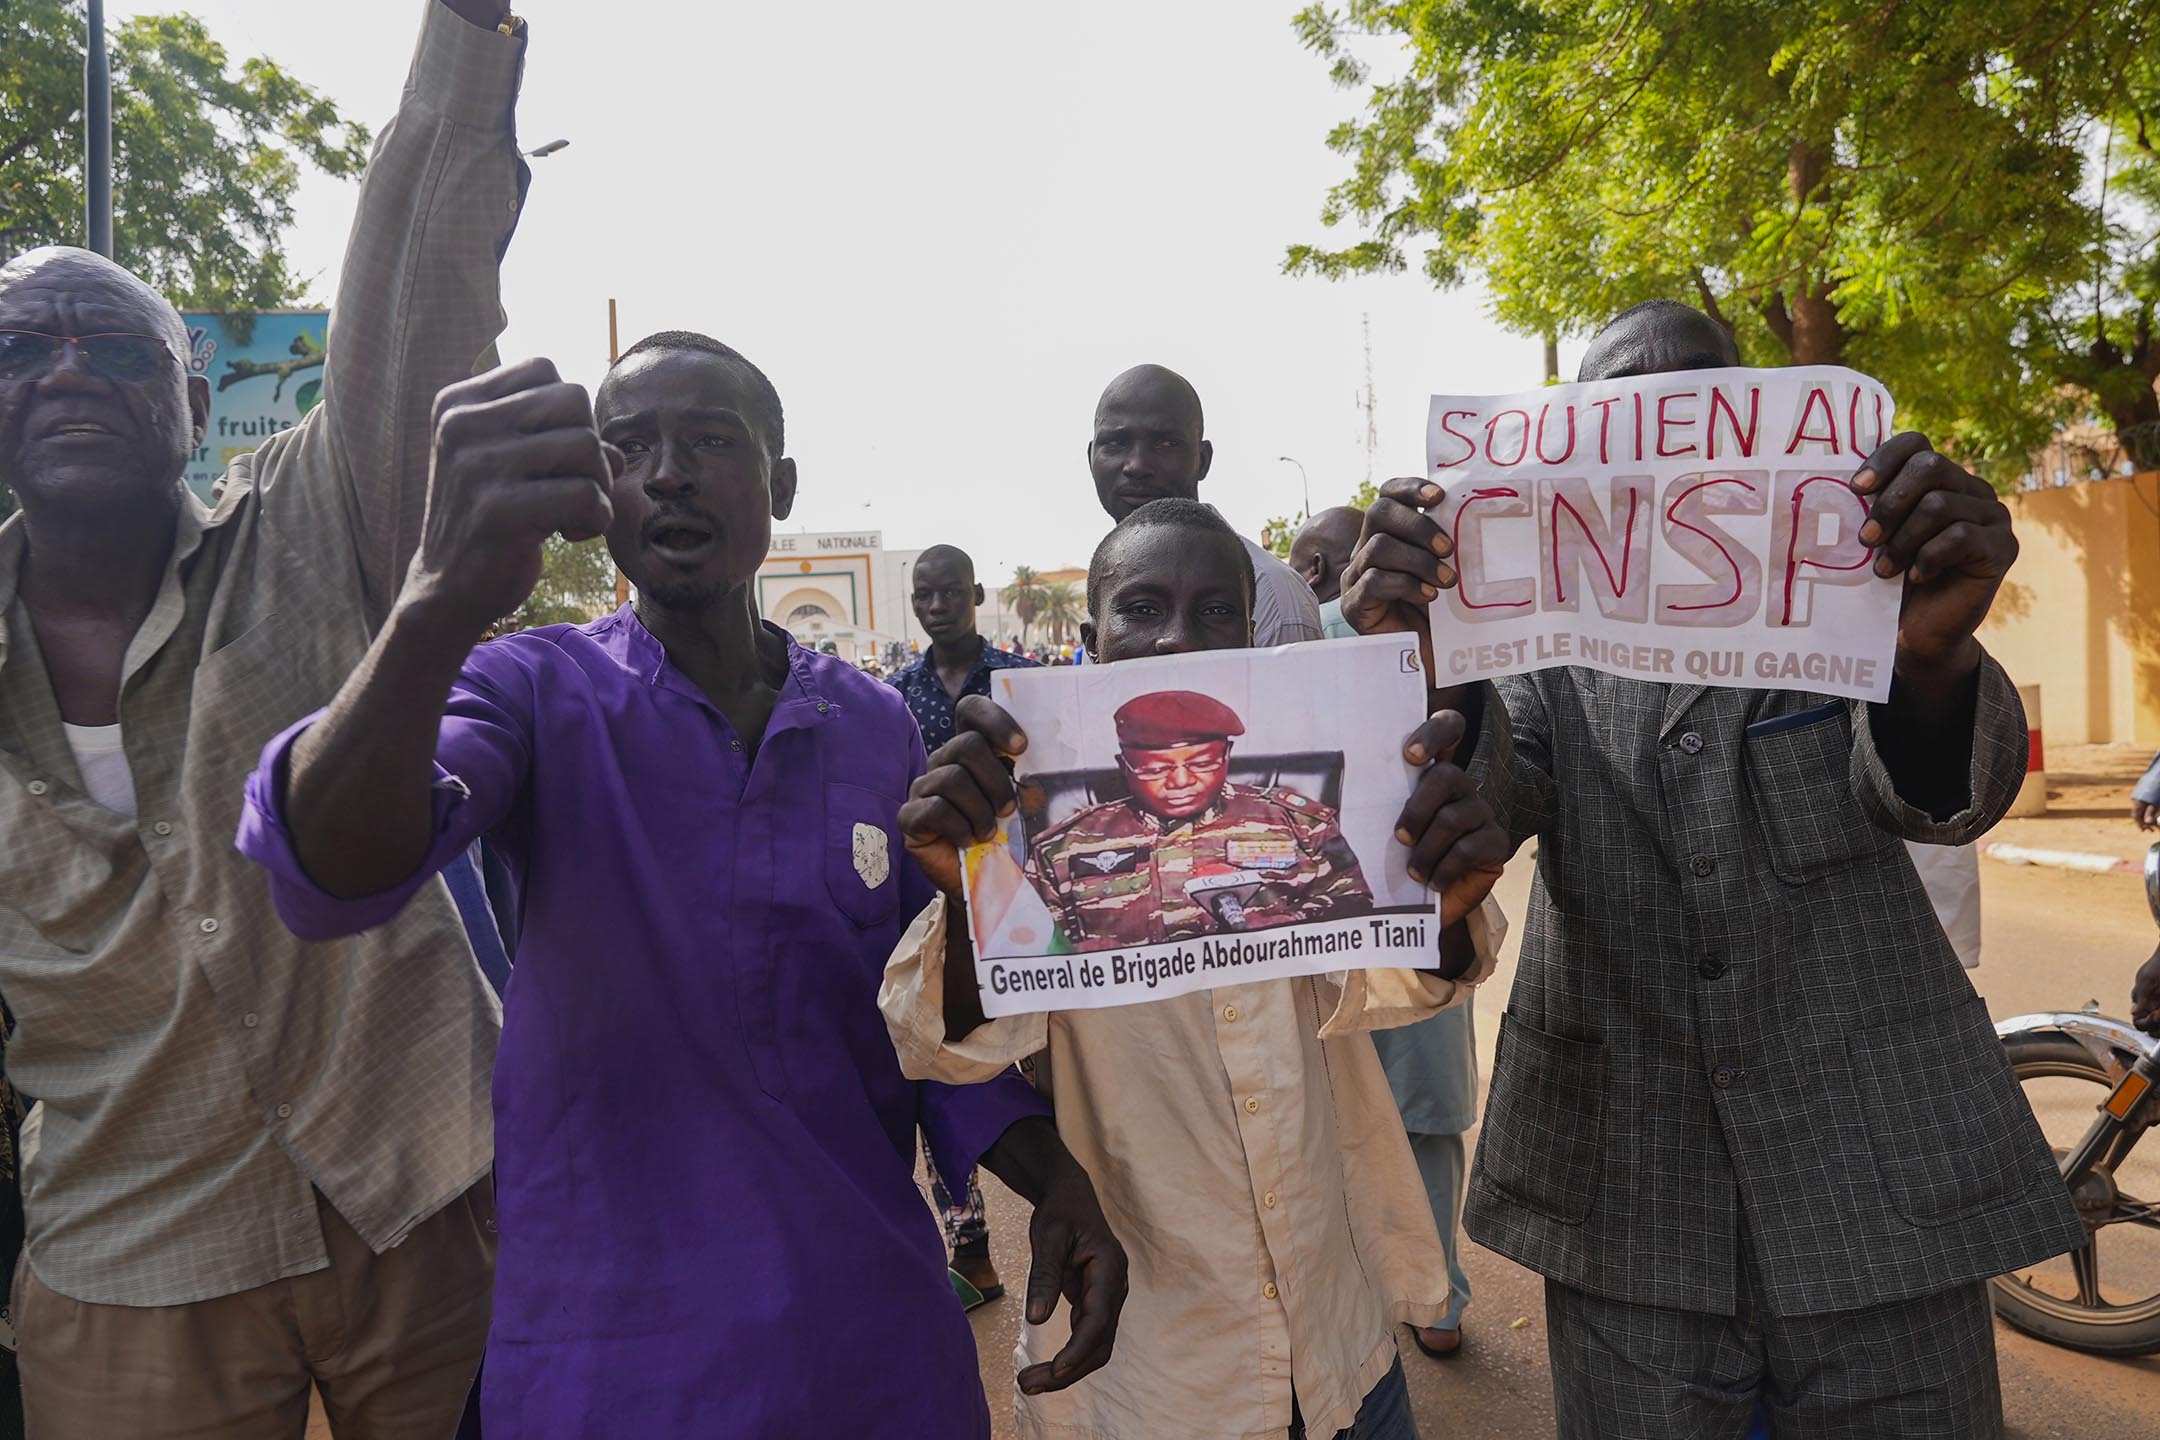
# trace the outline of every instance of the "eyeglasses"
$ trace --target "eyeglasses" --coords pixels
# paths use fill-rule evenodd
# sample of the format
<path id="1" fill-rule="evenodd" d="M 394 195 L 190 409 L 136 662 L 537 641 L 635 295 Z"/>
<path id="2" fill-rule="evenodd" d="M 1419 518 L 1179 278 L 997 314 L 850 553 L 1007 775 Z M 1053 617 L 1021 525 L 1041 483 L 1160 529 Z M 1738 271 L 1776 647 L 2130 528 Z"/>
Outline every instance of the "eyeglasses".
<path id="1" fill-rule="evenodd" d="M 1179 772 L 1184 772 L 1193 778 L 1204 779 L 1221 772 L 1227 765 L 1227 755 L 1220 751 L 1185 759 L 1137 764 L 1127 760 L 1128 771 L 1133 778 L 1152 783 L 1167 779 Z"/>
<path id="2" fill-rule="evenodd" d="M 75 337 L 51 335 L 36 331 L 0 329 L 0 379 L 22 378 L 57 366 L 63 345 L 78 346 L 91 373 L 117 383 L 139 383 L 156 376 L 173 357 L 169 345 L 157 336 L 116 332 Z"/>

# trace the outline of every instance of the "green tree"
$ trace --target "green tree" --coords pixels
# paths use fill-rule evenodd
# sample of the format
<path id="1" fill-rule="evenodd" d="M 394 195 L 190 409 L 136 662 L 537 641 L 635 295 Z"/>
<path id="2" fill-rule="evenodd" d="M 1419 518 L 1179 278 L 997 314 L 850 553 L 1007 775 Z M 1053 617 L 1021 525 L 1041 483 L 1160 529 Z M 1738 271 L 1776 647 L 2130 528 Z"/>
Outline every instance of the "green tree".
<path id="1" fill-rule="evenodd" d="M 1060 643 L 1077 634 L 1079 625 L 1086 617 L 1085 602 L 1081 591 L 1068 581 L 1044 586 L 1039 619 Z"/>
<path id="2" fill-rule="evenodd" d="M 359 175 L 368 153 L 368 131 L 343 117 L 331 102 L 268 59 L 251 57 L 234 66 L 223 46 L 192 15 L 135 16 L 112 28 L 114 257 L 184 308 L 241 312 L 301 304 L 308 281 L 291 273 L 283 245 L 303 162 L 340 178 Z M 40 244 L 82 243 L 84 205 L 82 88 L 84 17 L 80 0 L 7 0 L 0 8 L 0 261 Z"/>
<path id="3" fill-rule="evenodd" d="M 615 598 L 616 570 L 604 538 L 574 543 L 552 534 L 545 543 L 540 580 L 523 605 L 495 628 L 500 634 L 564 623 L 582 624 L 613 608 Z"/>
<path id="4" fill-rule="evenodd" d="M 1051 587 L 1033 567 L 1017 566 L 1014 572 L 1013 581 L 1000 591 L 1001 598 L 1021 623 L 1021 638 L 1024 643 L 1033 624 L 1043 616 Z"/>
<path id="5" fill-rule="evenodd" d="M 1583 334 L 1634 302 L 1661 296 L 1695 302 L 1732 329 L 1755 363 L 1848 363 L 1892 387 L 1905 417 L 1969 456 L 2022 454 L 2044 439 L 2071 403 L 2032 320 L 2067 289 L 2090 279 L 2099 220 L 2090 172 L 2106 119 L 2124 109 L 2125 78 L 2160 36 L 2150 0 L 1997 0 L 1982 6 L 1843 0 L 1768 5 L 1737 0 L 1346 0 L 1309 5 L 1294 21 L 1302 41 L 1330 62 L 1337 83 L 1365 91 L 1365 111 L 1329 136 L 1352 170 L 1328 195 L 1321 220 L 1362 232 L 1346 246 L 1292 245 L 1287 269 L 1326 276 L 1401 269 L 1415 257 L 1438 286 L 1482 277 L 1502 323 L 1519 332 Z M 1402 40 L 1400 71 L 1376 80 L 1362 57 L 1372 35 Z"/>
<path id="6" fill-rule="evenodd" d="M 2160 55 L 2139 56 L 2123 74 L 2122 98 L 2100 140 L 2100 212 L 2087 261 L 2089 282 L 2059 293 L 2034 309 L 2030 327 L 2035 362 L 2042 371 L 2086 398 L 2095 412 L 2109 421 L 2125 450 L 2142 468 L 2160 468 L 2160 335 L 2156 335 L 2155 308 L 2160 302 L 2160 142 Z"/>
<path id="7" fill-rule="evenodd" d="M 1278 516 L 1265 521 L 1261 533 L 1261 544 L 1279 559 L 1288 561 L 1293 540 L 1307 517 Z M 1378 486 L 1374 481 L 1366 480 L 1360 482 L 1343 504 L 1364 511 L 1378 498 Z"/>

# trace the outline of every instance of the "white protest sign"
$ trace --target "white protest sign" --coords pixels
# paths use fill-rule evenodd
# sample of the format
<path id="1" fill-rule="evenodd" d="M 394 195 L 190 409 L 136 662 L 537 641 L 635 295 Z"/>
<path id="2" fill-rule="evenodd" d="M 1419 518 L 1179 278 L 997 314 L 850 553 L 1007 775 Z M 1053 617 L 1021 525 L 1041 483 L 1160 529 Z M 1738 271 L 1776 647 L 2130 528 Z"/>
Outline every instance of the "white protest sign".
<path id="1" fill-rule="evenodd" d="M 1423 718 L 1425 687 L 1415 642 L 1398 635 L 1089 665 L 995 672 L 991 697 L 1019 722 L 1029 741 L 1016 766 L 1021 802 L 993 841 L 967 849 L 963 869 L 981 999 L 987 1016 L 1141 1003 L 1225 985 L 1371 967 L 1430 967 L 1437 963 L 1437 901 L 1407 874 L 1408 850 L 1394 838 L 1395 823 L 1421 772 L 1403 762 L 1400 747 Z"/>
<path id="2" fill-rule="evenodd" d="M 1427 474 L 1448 491 L 1435 517 L 1455 539 L 1459 581 L 1431 605 L 1435 668 L 1441 685 L 1570 664 L 1655 681 L 1814 692 L 1880 701 L 1888 698 L 1902 580 L 1878 577 L 1858 536 L 1867 508 L 1848 480 L 1891 431 L 1892 399 L 1880 383 L 1841 366 L 1691 371 L 1561 386 L 1502 397 L 1434 396 L 1428 424 Z"/>

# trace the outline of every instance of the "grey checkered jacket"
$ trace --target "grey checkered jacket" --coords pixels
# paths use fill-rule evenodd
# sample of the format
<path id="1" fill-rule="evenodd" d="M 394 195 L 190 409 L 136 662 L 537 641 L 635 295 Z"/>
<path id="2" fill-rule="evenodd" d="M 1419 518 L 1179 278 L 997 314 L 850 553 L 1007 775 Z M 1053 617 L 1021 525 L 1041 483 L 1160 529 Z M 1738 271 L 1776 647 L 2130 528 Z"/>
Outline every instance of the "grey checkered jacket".
<path id="1" fill-rule="evenodd" d="M 1571 1287 L 1647 1305 L 1732 1314 L 1741 1234 L 1757 1254 L 1766 1300 L 1775 1314 L 1816 1315 L 1925 1294 L 2038 1261 L 2082 1243 L 2082 1232 L 1984 1008 L 1935 918 L 1901 840 L 1968 843 L 2004 813 L 2023 774 L 2027 735 L 2016 691 L 1991 659 L 1980 680 L 1968 809 L 1940 823 L 1901 799 L 1870 732 L 1869 705 L 1812 695 L 1670 686 L 1570 668 L 1499 681 L 1472 767 L 1515 843 L 1541 840 L 1519 972 L 1503 1027 L 1466 1210 L 1466 1230 L 1481 1243 Z"/>

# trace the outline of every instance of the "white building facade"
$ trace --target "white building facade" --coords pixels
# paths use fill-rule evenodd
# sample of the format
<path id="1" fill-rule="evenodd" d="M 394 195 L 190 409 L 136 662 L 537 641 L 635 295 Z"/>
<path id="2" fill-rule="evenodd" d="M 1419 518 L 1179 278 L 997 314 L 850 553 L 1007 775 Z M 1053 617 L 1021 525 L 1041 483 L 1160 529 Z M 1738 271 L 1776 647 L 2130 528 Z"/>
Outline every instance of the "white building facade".
<path id="1" fill-rule="evenodd" d="M 754 584 L 758 612 L 790 632 L 803 645 L 820 649 L 831 640 L 838 655 L 851 661 L 884 656 L 892 641 L 916 650 L 929 643 L 912 613 L 913 569 L 920 549 L 886 549 L 881 531 L 776 534 Z M 998 577 L 981 577 L 987 597 L 977 616 L 980 631 L 1001 645 L 1021 628 L 1000 597 Z"/>
<path id="2" fill-rule="evenodd" d="M 881 531 L 776 534 L 755 582 L 758 611 L 793 634 L 804 645 L 819 649 L 829 640 L 843 659 L 858 660 L 881 654 L 890 642 L 921 644 L 923 637 L 910 609 L 913 565 L 919 550 L 886 550 Z"/>

